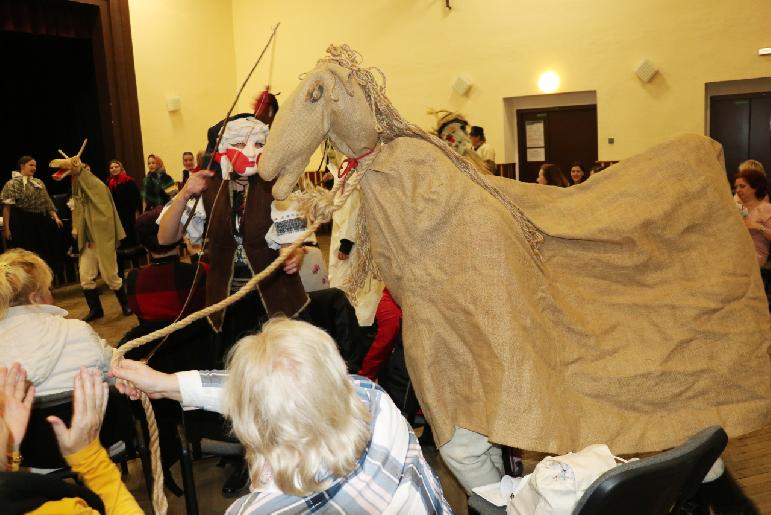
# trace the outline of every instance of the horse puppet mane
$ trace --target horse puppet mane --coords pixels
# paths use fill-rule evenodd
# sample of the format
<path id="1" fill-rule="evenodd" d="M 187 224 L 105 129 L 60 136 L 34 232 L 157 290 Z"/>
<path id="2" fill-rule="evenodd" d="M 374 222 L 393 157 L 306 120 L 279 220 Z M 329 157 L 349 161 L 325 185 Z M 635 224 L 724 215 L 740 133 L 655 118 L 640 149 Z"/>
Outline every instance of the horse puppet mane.
<path id="1" fill-rule="evenodd" d="M 475 166 L 447 145 L 444 141 L 403 118 L 386 95 L 386 76 L 380 69 L 373 67 L 361 68 L 362 55 L 345 44 L 328 46 L 327 55 L 318 61 L 317 65 L 334 64 L 349 72 L 347 77 L 340 76 L 339 72 L 330 67 L 330 72 L 340 80 L 349 96 L 354 96 L 354 83 L 360 87 L 374 116 L 377 131 L 381 144 L 386 144 L 398 138 L 407 137 L 418 139 L 432 145 L 441 151 L 453 164 L 456 168 L 485 190 L 506 207 L 523 232 L 525 238 L 534 254 L 540 258 L 539 247 L 543 240 L 543 234 L 518 207 L 497 188 L 485 179 Z M 355 300 L 357 290 L 363 287 L 368 277 L 380 277 L 372 258 L 364 217 L 361 213 L 356 223 L 356 233 L 357 243 L 353 250 L 358 253 L 358 258 L 353 260 L 351 273 L 344 283 L 343 288 L 351 299 Z M 305 211 L 310 211 L 310 205 L 319 203 L 318 194 L 313 193 L 308 196 L 304 195 L 298 199 Z M 376 72 L 380 77 L 382 84 L 375 77 Z"/>

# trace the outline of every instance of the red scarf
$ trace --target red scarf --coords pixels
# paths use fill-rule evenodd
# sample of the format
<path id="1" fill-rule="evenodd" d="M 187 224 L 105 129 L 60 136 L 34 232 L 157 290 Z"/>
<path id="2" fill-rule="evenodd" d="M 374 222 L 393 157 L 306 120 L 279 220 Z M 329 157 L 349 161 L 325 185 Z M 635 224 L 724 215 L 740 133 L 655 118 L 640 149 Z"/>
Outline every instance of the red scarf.
<path id="1" fill-rule="evenodd" d="M 119 174 L 115 175 L 111 175 L 108 179 L 107 185 L 112 192 L 120 185 L 133 180 L 125 171 L 126 170 L 121 170 Z"/>

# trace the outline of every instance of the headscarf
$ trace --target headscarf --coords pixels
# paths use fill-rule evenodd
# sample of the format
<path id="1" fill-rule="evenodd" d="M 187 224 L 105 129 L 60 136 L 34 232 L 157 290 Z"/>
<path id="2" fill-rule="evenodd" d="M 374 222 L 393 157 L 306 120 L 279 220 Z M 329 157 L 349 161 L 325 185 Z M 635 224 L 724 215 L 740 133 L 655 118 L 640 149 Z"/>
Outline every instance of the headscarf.
<path id="1" fill-rule="evenodd" d="M 114 163 L 118 164 L 120 168 L 120 172 L 116 175 L 110 175 L 108 178 L 107 184 L 110 190 L 113 191 L 120 185 L 133 180 L 126 172 L 123 165 L 120 161 L 116 160 L 111 160 L 110 163 Z"/>
<path id="2" fill-rule="evenodd" d="M 164 164 L 162 159 L 158 155 L 154 154 L 148 154 L 148 160 L 151 156 L 156 162 L 156 168 L 155 172 L 159 172 L 166 173 Z"/>

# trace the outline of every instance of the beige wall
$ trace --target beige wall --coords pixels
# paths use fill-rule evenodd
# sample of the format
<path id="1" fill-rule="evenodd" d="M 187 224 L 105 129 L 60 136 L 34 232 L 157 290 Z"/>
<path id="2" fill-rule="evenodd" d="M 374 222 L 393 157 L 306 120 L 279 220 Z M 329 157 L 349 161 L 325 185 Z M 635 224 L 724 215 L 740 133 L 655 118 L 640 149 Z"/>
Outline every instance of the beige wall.
<path id="1" fill-rule="evenodd" d="M 632 0 L 620 2 L 616 0 L 451 0 L 453 11 L 446 11 L 443 0 L 332 0 L 318 1 L 212 0 L 130 0 L 144 151 L 161 153 L 172 173 L 179 173 L 179 153 L 188 148 L 201 148 L 205 129 L 224 114 L 237 88 L 264 45 L 273 24 L 280 22 L 273 72 L 273 89 L 288 95 L 298 83 L 298 75 L 311 68 L 330 42 L 347 42 L 364 55 L 365 64 L 380 67 L 387 75 L 389 96 L 406 117 L 427 128 L 433 125 L 427 107 L 462 110 L 473 123 L 484 126 L 500 161 L 512 160 L 514 149 L 506 152 L 504 98 L 537 95 L 537 76 L 547 68 L 559 72 L 562 81 L 559 92 L 593 91 L 597 92 L 600 160 L 622 159 L 676 133 L 705 131 L 705 83 L 771 76 L 771 57 L 758 57 L 757 48 L 771 46 L 771 3 L 767 0 Z M 270 59 L 266 58 L 250 83 L 239 106 L 243 111 L 268 80 Z M 661 71 L 650 84 L 642 84 L 632 72 L 643 58 L 649 58 Z M 467 76 L 475 84 L 466 98 L 455 94 L 450 86 L 458 75 Z M 172 115 L 165 110 L 166 95 L 180 95 L 182 111 Z M 613 145 L 606 144 L 608 136 L 616 139 Z"/>
<path id="2" fill-rule="evenodd" d="M 205 147 L 207 129 L 223 117 L 233 100 L 236 87 L 232 19 L 230 2 L 217 0 L 129 0 L 132 36 L 144 155 L 155 153 L 162 157 L 169 173 L 174 177 L 181 178 L 182 163 L 181 154 L 185 151 L 197 152 Z M 166 99 L 170 96 L 178 96 L 181 100 L 181 110 L 174 112 L 167 112 Z"/>

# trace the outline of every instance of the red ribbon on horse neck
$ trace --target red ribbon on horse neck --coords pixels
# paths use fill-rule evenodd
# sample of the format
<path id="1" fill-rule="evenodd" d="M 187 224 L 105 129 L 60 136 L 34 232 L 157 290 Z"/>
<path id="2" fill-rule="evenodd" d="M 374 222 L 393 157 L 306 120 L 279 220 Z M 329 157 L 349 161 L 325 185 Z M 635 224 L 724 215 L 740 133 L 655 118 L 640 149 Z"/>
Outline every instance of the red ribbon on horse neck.
<path id="1" fill-rule="evenodd" d="M 374 152 L 374 148 L 354 157 L 348 157 L 341 162 L 338 172 L 338 178 L 343 179 L 353 170 L 357 169 L 360 160 Z M 346 168 L 342 172 L 340 171 L 347 162 Z"/>

